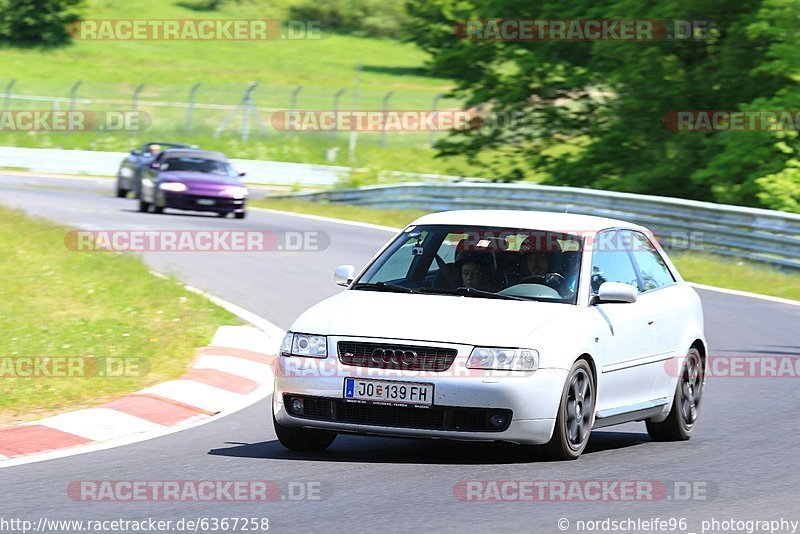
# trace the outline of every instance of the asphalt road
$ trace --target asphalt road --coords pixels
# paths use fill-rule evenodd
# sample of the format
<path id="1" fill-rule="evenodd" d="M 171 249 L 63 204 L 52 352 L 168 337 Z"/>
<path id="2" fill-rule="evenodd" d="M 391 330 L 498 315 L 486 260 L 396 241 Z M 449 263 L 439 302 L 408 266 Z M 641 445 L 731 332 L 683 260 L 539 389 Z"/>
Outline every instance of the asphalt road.
<path id="1" fill-rule="evenodd" d="M 277 443 L 271 424 L 268 399 L 214 423 L 129 446 L 0 470 L 0 518 L 48 519 L 195 519 L 199 517 L 269 517 L 271 531 L 346 532 L 447 531 L 561 532 L 556 523 L 563 518 L 571 522 L 565 532 L 578 532 L 578 520 L 687 518 L 686 530 L 626 525 L 629 532 L 701 532 L 702 520 L 798 520 L 800 417 L 798 409 L 798 378 L 718 378 L 708 380 L 698 429 L 691 442 L 651 443 L 641 422 L 595 431 L 585 454 L 576 462 L 545 462 L 525 455 L 514 446 L 472 444 L 340 436 L 327 453 L 304 454 L 286 451 Z M 340 263 L 364 264 L 391 235 L 381 231 L 254 211 L 243 221 L 204 216 L 139 214 L 134 201 L 112 198 L 110 181 L 0 176 L 0 202 L 70 225 L 90 229 L 260 229 L 276 232 L 313 230 L 329 237 L 332 245 L 323 251 L 251 253 L 148 253 L 143 256 L 158 271 L 174 273 L 188 283 L 212 292 L 285 327 L 309 305 L 339 290 L 332 283 L 332 269 Z M 270 480 L 311 483 L 320 489 L 319 500 L 221 503 L 167 502 L 105 503 L 73 501 L 66 493 L 71 480 L 196 480 Z M 707 335 L 713 355 L 765 355 L 781 357 L 800 356 L 800 307 L 703 291 Z M 691 499 L 666 498 L 650 502 L 462 502 L 454 494 L 454 487 L 462 480 L 657 481 L 671 491 L 674 483 L 695 482 L 700 491 Z"/>

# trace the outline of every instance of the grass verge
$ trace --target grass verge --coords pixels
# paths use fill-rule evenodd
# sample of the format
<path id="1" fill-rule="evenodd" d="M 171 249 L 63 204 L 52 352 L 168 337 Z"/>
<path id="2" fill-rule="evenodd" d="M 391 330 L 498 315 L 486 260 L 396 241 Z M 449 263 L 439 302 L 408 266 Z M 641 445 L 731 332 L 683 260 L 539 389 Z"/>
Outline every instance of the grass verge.
<path id="1" fill-rule="evenodd" d="M 800 275 L 782 271 L 761 264 L 705 253 L 686 253 L 674 252 L 669 255 L 686 281 L 708 285 L 757 293 L 789 299 L 800 300 Z M 304 213 L 395 227 L 403 227 L 415 219 L 429 212 L 425 210 L 411 209 L 380 209 L 349 205 L 278 199 L 251 200 L 251 205 L 261 207 L 292 212 Z"/>
<path id="2" fill-rule="evenodd" d="M 69 251 L 63 242 L 68 228 L 31 218 L 18 211 L 0 207 L 0 279 L 0 323 L 4 329 L 0 341 L 0 424 L 35 419 L 52 413 L 96 404 L 181 375 L 194 358 L 195 348 L 208 344 L 219 325 L 241 323 L 234 316 L 198 295 L 188 292 L 177 280 L 154 277 L 146 265 L 136 257 L 110 253 Z M 128 376 L 20 377 L 20 359 L 44 356 L 86 358 L 82 373 L 93 374 L 96 364 L 114 373 Z M 119 374 L 116 363 L 128 363 L 127 370 Z"/>

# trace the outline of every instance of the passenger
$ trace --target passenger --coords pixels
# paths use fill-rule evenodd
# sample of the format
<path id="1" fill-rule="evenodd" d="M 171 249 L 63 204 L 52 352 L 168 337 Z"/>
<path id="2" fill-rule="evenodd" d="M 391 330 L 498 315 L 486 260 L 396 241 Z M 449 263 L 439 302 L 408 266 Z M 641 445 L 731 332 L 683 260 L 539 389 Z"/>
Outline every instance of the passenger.
<path id="1" fill-rule="evenodd" d="M 561 295 L 565 295 L 569 290 L 568 285 L 560 271 L 562 252 L 559 243 L 553 240 L 551 248 L 541 243 L 543 239 L 536 236 L 530 235 L 521 243 L 519 251 L 520 256 L 519 265 L 519 270 L 516 283 L 537 283 L 546 285 L 558 291 Z"/>
<path id="2" fill-rule="evenodd" d="M 494 280 L 491 266 L 489 254 L 485 253 L 464 253 L 456 262 L 461 283 L 461 287 L 474 288 L 486 291 L 497 291 L 498 287 Z"/>

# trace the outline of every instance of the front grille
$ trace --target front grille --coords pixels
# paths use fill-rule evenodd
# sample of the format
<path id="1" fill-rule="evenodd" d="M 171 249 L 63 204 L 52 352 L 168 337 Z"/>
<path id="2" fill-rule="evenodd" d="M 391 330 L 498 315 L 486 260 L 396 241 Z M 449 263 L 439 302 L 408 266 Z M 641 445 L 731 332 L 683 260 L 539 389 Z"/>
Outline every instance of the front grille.
<path id="1" fill-rule="evenodd" d="M 284 404 L 287 408 L 287 412 L 293 416 L 305 419 L 346 423 L 374 426 L 435 430 L 474 432 L 501 432 L 507 429 L 512 417 L 512 411 L 507 409 L 499 409 L 433 406 L 429 408 L 402 407 L 348 402 L 338 399 L 289 394 L 284 394 Z M 289 410 L 293 399 L 301 399 L 303 403 L 303 414 L 297 414 Z M 492 415 L 503 415 L 506 423 L 500 427 L 494 427 L 489 423 Z"/>
<path id="2" fill-rule="evenodd" d="M 338 356 L 341 363 L 353 366 L 400 370 L 440 372 L 446 371 L 452 364 L 457 355 L 457 349 L 420 346 L 345 341 L 340 341 L 337 346 Z"/>

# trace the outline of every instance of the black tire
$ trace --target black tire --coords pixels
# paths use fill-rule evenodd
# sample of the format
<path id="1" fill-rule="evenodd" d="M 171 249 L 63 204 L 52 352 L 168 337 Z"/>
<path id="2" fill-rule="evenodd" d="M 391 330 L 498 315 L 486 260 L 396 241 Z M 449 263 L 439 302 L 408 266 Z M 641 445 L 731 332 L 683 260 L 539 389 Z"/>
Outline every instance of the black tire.
<path id="1" fill-rule="evenodd" d="M 217 216 L 221 218 L 223 218 L 227 217 L 228 213 L 229 212 L 217 212 Z"/>
<path id="2" fill-rule="evenodd" d="M 164 210 L 164 208 L 155 204 L 153 206 L 153 213 L 160 214 L 162 214 Z"/>
<path id="3" fill-rule="evenodd" d="M 117 185 L 116 192 L 116 196 L 119 198 L 125 198 L 127 195 L 129 191 L 125 189 L 118 186 Z"/>
<path id="4" fill-rule="evenodd" d="M 145 213 L 149 213 L 151 204 L 141 199 L 139 201 L 139 211 Z"/>
<path id="5" fill-rule="evenodd" d="M 693 348 L 688 351 L 680 374 L 671 410 L 667 418 L 661 422 L 646 421 L 646 427 L 649 435 L 655 441 L 684 441 L 690 439 L 695 428 L 699 412 L 699 407 L 704 385 L 704 371 L 700 354 L 697 349 Z"/>
<path id="6" fill-rule="evenodd" d="M 246 216 L 246 212 L 236 212 L 234 215 L 236 219 L 244 219 Z"/>
<path id="7" fill-rule="evenodd" d="M 280 443 L 288 449 L 298 451 L 321 451 L 327 449 L 333 442 L 337 435 L 335 432 L 323 430 L 293 427 L 282 425 L 276 421 L 273 413 L 273 419 L 274 429 Z"/>
<path id="8" fill-rule="evenodd" d="M 544 454 L 549 458 L 561 460 L 576 460 L 584 450 L 588 442 L 594 422 L 596 396 L 593 374 L 590 366 L 586 360 L 581 359 L 576 361 L 569 373 L 563 389 L 558 413 L 552 438 L 543 448 Z"/>

